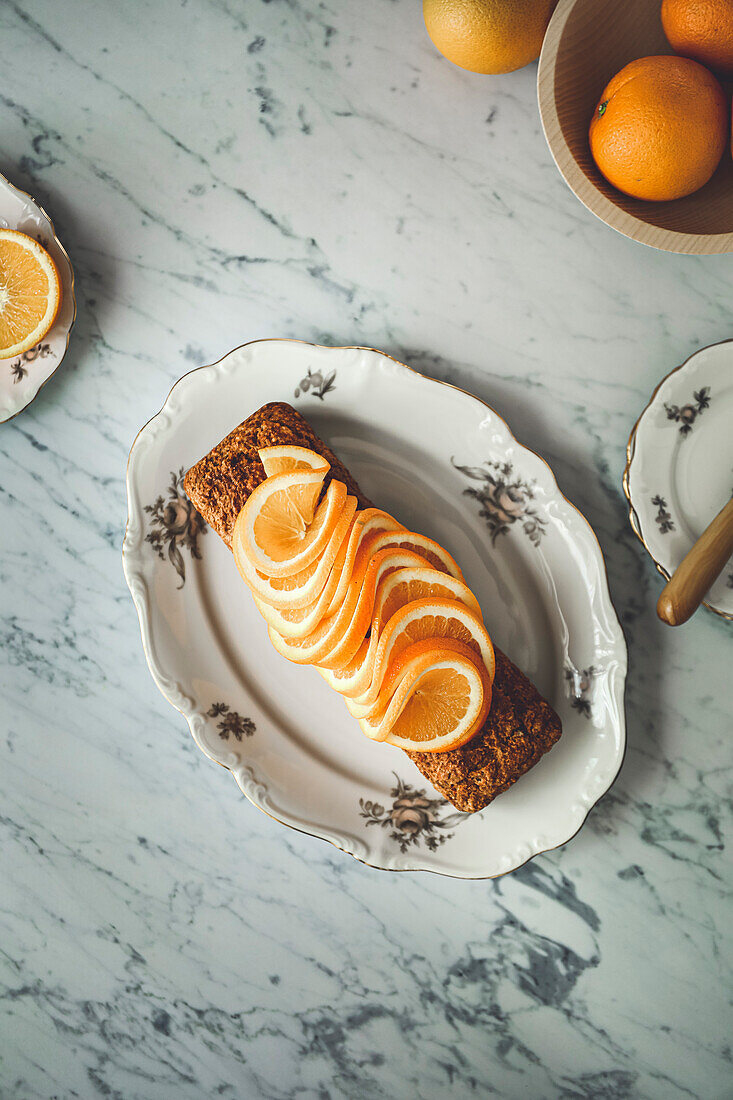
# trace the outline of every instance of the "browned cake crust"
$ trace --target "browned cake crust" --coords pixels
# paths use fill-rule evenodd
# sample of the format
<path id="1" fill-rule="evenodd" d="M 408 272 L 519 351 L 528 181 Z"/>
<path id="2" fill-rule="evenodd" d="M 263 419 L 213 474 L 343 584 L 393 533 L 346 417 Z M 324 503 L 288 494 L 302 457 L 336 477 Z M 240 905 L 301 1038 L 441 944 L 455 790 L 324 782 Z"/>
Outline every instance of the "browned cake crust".
<path id="1" fill-rule="evenodd" d="M 559 717 L 530 681 L 496 646 L 496 668 L 491 707 L 485 726 L 466 746 L 443 753 L 406 753 L 432 785 L 459 810 L 473 813 L 483 808 L 536 763 L 559 739 L 562 727 Z M 266 478 L 257 448 L 278 445 L 300 445 L 317 451 L 332 465 L 328 475 L 344 482 L 363 508 L 370 505 L 345 467 L 294 408 L 282 402 L 265 405 L 242 423 L 187 472 L 184 483 L 188 495 L 201 514 L 230 547 L 235 520 L 251 491 Z"/>
<path id="2" fill-rule="evenodd" d="M 285 402 L 273 402 L 262 407 L 236 428 L 186 473 L 185 490 L 199 511 L 230 548 L 233 529 L 237 517 L 252 490 L 265 479 L 264 469 L 258 455 L 259 448 L 280 445 L 302 446 L 318 452 L 332 465 L 325 483 L 334 477 L 345 483 L 349 492 L 358 498 L 360 508 L 369 506 L 353 479 L 339 460 L 296 410 Z"/>
<path id="3" fill-rule="evenodd" d="M 496 670 L 489 715 L 483 730 L 462 748 L 442 753 L 406 753 L 433 786 L 461 810 L 473 812 L 481 809 L 510 786 L 542 757 L 560 737 L 562 729 L 559 717 L 530 681 L 499 648 L 495 646 Z"/>

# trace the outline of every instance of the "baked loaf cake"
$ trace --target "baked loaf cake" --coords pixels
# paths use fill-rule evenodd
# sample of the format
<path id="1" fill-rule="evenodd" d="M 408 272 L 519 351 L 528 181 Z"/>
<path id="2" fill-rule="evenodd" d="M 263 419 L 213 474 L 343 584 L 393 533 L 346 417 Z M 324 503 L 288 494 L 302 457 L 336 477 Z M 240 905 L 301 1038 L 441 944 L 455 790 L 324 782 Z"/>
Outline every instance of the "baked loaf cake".
<path id="1" fill-rule="evenodd" d="M 424 753 L 410 751 L 406 753 L 435 788 L 461 811 L 474 812 L 483 808 L 524 774 L 555 744 L 562 731 L 559 717 L 530 681 L 496 646 L 496 668 L 490 712 L 482 730 L 464 746 L 444 752 Z M 187 472 L 184 483 L 187 494 L 200 513 L 231 549 L 233 529 L 238 515 L 252 490 L 265 479 L 265 473 L 257 449 L 279 445 L 296 445 L 319 452 L 330 464 L 329 478 L 337 478 L 357 498 L 359 509 L 372 506 L 345 467 L 296 410 L 286 403 L 268 403 L 243 422 Z"/>

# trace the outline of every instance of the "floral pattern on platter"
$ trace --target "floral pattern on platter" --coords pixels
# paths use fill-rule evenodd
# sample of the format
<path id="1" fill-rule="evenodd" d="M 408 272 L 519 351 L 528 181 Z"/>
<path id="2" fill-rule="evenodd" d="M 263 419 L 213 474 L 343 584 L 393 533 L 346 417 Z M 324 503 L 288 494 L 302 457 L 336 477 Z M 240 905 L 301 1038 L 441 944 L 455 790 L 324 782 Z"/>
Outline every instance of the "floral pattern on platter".
<path id="1" fill-rule="evenodd" d="M 441 830 L 450 829 L 470 815 L 460 812 L 441 818 L 442 809 L 449 804 L 446 799 L 428 797 L 424 789 L 416 789 L 393 773 L 397 782 L 390 792 L 393 804 L 388 808 L 369 800 L 359 799 L 361 817 L 366 819 L 366 825 L 377 825 L 390 830 L 390 838 L 398 844 L 402 854 L 412 846 L 419 847 L 421 842 L 432 852 L 455 835 Z"/>
<path id="2" fill-rule="evenodd" d="M 569 688 L 571 706 L 589 720 L 592 713 L 592 706 L 590 697 L 593 678 L 597 675 L 597 669 L 592 665 L 585 669 L 577 669 L 571 663 L 565 666 L 564 675 Z"/>
<path id="3" fill-rule="evenodd" d="M 546 532 L 547 519 L 541 516 L 533 503 L 535 496 L 535 483 L 515 476 L 512 462 L 487 461 L 480 467 L 461 466 L 452 458 L 452 465 L 467 477 L 482 483 L 480 488 L 469 487 L 463 493 L 477 500 L 480 506 L 479 514 L 486 522 L 493 545 L 499 535 L 508 533 L 511 526 L 519 522 L 524 533 L 536 548 Z"/>
<path id="4" fill-rule="evenodd" d="M 206 713 L 208 717 L 221 719 L 217 723 L 216 727 L 222 740 L 228 740 L 231 735 L 240 743 L 244 737 L 249 738 L 256 732 L 256 725 L 250 718 L 244 717 L 237 712 L 232 710 L 228 704 L 220 702 L 215 702 Z"/>
<path id="5" fill-rule="evenodd" d="M 38 358 L 44 358 L 51 354 L 51 348 L 49 344 L 40 343 L 33 348 L 25 352 L 10 364 L 10 368 L 13 378 L 14 385 L 19 382 L 29 373 L 26 364 L 33 362 Z"/>
<path id="6" fill-rule="evenodd" d="M 658 494 L 651 498 L 652 505 L 657 508 L 657 512 L 654 518 L 659 528 L 660 534 L 665 534 L 675 530 L 675 523 L 668 509 L 666 500 Z"/>
<path id="7" fill-rule="evenodd" d="M 693 393 L 694 402 L 690 402 L 682 406 L 665 402 L 664 406 L 668 420 L 680 424 L 679 432 L 684 437 L 690 433 L 696 420 L 710 405 L 710 387 L 705 386 Z"/>
<path id="8" fill-rule="evenodd" d="M 194 559 L 201 559 L 198 541 L 199 534 L 206 534 L 207 527 L 203 518 L 185 494 L 183 487 L 184 470 L 182 466 L 178 472 L 172 471 L 166 498 L 160 494 L 152 505 L 146 505 L 144 509 L 150 517 L 151 530 L 145 537 L 145 541 L 151 544 L 162 561 L 167 556 L 180 578 L 179 589 L 183 587 L 186 575 L 184 559 L 180 547 L 187 548 Z"/>
<path id="9" fill-rule="evenodd" d="M 336 388 L 335 384 L 336 370 L 334 369 L 327 373 L 318 370 L 314 372 L 308 367 L 306 376 L 300 381 L 294 392 L 294 397 L 297 398 L 303 394 L 309 393 L 323 401 L 327 393 L 332 391 Z"/>

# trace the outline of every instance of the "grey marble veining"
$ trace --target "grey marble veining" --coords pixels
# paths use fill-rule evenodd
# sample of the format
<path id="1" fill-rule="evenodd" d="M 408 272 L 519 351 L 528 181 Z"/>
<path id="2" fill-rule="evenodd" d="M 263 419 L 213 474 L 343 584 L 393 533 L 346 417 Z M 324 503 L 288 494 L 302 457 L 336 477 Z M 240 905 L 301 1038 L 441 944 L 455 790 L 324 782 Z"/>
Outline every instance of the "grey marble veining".
<path id="1" fill-rule="evenodd" d="M 717 1098 L 733 1096 L 731 981 L 731 627 L 705 612 L 676 633 L 657 625 L 653 610 L 660 582 L 627 524 L 620 484 L 627 434 L 658 378 L 698 347 L 730 336 L 731 259 L 670 256 L 633 245 L 592 218 L 567 190 L 550 159 L 537 116 L 534 67 L 502 79 L 472 77 L 439 59 L 424 33 L 419 3 L 198 0 L 100 4 L 90 0 L 6 0 L 1 7 L 0 170 L 46 205 L 76 267 L 79 316 L 65 365 L 28 410 L 0 430 L 0 1096 L 12 1098 L 199 1098 L 203 1096 L 375 1100 L 412 1097 Z M 563 489 L 593 523 L 607 556 L 612 593 L 629 641 L 629 750 L 620 778 L 573 842 L 499 881 L 474 883 L 376 872 L 255 812 L 223 771 L 206 762 L 148 675 L 119 558 L 125 515 L 124 469 L 129 444 L 178 376 L 249 338 L 283 336 L 380 347 L 436 378 L 454 381 L 494 404 L 523 440 L 549 460 Z"/>

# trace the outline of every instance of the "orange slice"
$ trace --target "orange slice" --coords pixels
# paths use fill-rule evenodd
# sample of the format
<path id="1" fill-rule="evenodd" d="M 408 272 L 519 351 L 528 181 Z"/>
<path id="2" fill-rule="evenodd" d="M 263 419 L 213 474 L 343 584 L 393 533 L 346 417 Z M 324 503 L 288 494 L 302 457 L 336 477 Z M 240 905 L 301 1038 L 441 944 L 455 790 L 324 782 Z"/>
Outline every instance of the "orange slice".
<path id="1" fill-rule="evenodd" d="M 406 530 L 394 518 L 379 509 L 369 508 L 357 512 L 349 537 L 349 541 L 338 584 L 327 611 L 328 615 L 335 614 L 343 603 L 353 574 L 357 556 L 368 539 L 373 547 L 377 550 L 376 535 L 386 532 Z"/>
<path id="2" fill-rule="evenodd" d="M 303 639 L 313 631 L 326 616 L 327 609 L 333 597 L 334 592 L 339 582 L 348 544 L 348 537 L 342 537 L 340 546 L 325 584 L 315 600 L 303 607 L 293 608 L 291 604 L 286 607 L 273 606 L 253 591 L 253 596 L 259 610 L 269 625 L 286 639 Z M 355 498 L 348 497 L 347 502 L 352 501 L 356 503 Z M 323 554 L 330 554 L 328 549 Z"/>
<path id="3" fill-rule="evenodd" d="M 372 556 L 368 539 L 359 553 L 345 599 L 336 613 L 323 619 L 317 628 L 304 639 L 287 639 L 269 627 L 270 638 L 277 651 L 295 663 L 320 665 L 324 667 L 338 667 L 352 660 L 363 641 L 370 625 L 376 587 L 379 580 L 388 570 L 421 563 L 421 559 L 412 552 L 395 549 L 384 550 Z"/>
<path id="4" fill-rule="evenodd" d="M 281 473 L 268 478 L 255 488 L 237 517 L 236 525 L 240 544 L 253 568 L 271 577 L 287 576 L 302 570 L 320 555 L 330 539 L 337 520 L 343 508 L 347 494 L 345 484 L 335 480 L 331 481 L 321 502 L 316 509 L 326 471 L 305 469 Z"/>
<path id="5" fill-rule="evenodd" d="M 415 567 L 402 569 L 391 574 L 383 581 L 375 608 L 380 617 L 380 623 L 385 623 L 399 610 L 407 604 L 424 598 L 439 597 L 458 600 L 480 617 L 481 613 L 479 605 L 473 593 L 463 581 L 436 568 Z"/>
<path id="6" fill-rule="evenodd" d="M 408 603 L 392 616 L 381 631 L 374 662 L 371 684 L 361 695 L 346 699 L 348 708 L 354 717 L 361 718 L 375 714 L 384 704 L 382 689 L 390 665 L 408 645 L 421 640 L 451 638 L 469 647 L 483 662 L 491 683 L 494 675 L 495 663 L 492 643 L 479 616 L 457 600 L 431 597 Z"/>
<path id="7" fill-rule="evenodd" d="M 382 635 L 385 640 L 385 650 L 389 648 L 390 657 L 394 659 L 408 644 L 427 638 L 453 638 L 474 649 L 481 657 L 489 674 L 493 679 L 495 662 L 492 643 L 479 616 L 458 600 L 434 597 L 429 597 L 411 602 L 394 614 L 386 625 Z"/>
<path id="8" fill-rule="evenodd" d="M 375 739 L 382 739 L 389 726 L 387 709 L 396 695 L 400 700 L 405 698 L 403 679 L 408 671 L 412 669 L 415 658 L 434 654 L 436 649 L 444 650 L 448 649 L 471 657 L 485 681 L 484 688 L 490 703 L 492 683 L 491 678 L 475 650 L 454 638 L 427 638 L 410 644 L 390 663 L 385 673 L 376 705 L 366 714 L 354 714 L 354 708 L 350 701 L 346 699 L 347 707 L 352 715 L 365 722 L 365 729 L 370 730 Z M 393 719 L 397 712 L 393 705 L 390 714 Z"/>
<path id="9" fill-rule="evenodd" d="M 58 273 L 53 260 L 43 247 L 24 233 L 0 228 L 0 359 L 15 357 L 30 349 L 46 335 L 54 322 L 61 301 L 61 288 Z"/>
<path id="10" fill-rule="evenodd" d="M 404 567 L 393 571 L 380 578 L 375 599 L 369 639 L 362 644 L 356 655 L 348 664 L 337 669 L 319 669 L 327 683 L 335 690 L 344 695 L 355 697 L 366 691 L 372 682 L 379 640 L 384 624 L 403 606 L 418 599 L 433 597 L 449 598 L 460 601 L 480 618 L 481 614 L 479 606 L 471 590 L 461 581 L 443 572 L 423 564 Z"/>
<path id="11" fill-rule="evenodd" d="M 369 638 L 364 640 L 352 660 L 346 664 L 336 669 L 315 666 L 317 670 L 332 689 L 345 696 L 355 695 L 366 689 L 371 682 L 372 650 L 378 642 L 378 635 L 372 634 Z"/>
<path id="12" fill-rule="evenodd" d="M 401 535 L 385 541 L 383 545 L 398 546 L 412 551 L 426 559 L 429 565 L 460 580 L 463 580 L 462 572 L 450 554 L 434 540 L 415 532 L 410 532 L 403 528 Z"/>
<path id="13" fill-rule="evenodd" d="M 381 581 L 397 570 L 404 568 L 418 568 L 426 565 L 425 560 L 412 551 L 396 547 L 388 547 L 371 555 L 360 590 L 356 607 L 346 630 L 333 648 L 319 662 L 324 668 L 337 669 L 351 663 L 364 642 L 367 634 L 372 626 L 376 594 Z"/>
<path id="14" fill-rule="evenodd" d="M 239 572 L 257 598 L 277 609 L 297 611 L 314 603 L 319 597 L 330 578 L 333 567 L 338 558 L 342 545 L 346 539 L 356 511 L 356 498 L 348 496 L 328 544 L 320 556 L 303 569 L 289 576 L 277 578 L 266 576 L 252 566 L 241 538 L 242 530 L 238 520 L 233 531 L 232 549 Z"/>
<path id="15" fill-rule="evenodd" d="M 329 471 L 330 464 L 318 453 L 309 449 L 297 446 L 282 445 L 259 449 L 258 453 L 261 460 L 267 477 L 286 472 L 309 469 Z"/>
<path id="16" fill-rule="evenodd" d="M 483 726 L 490 706 L 491 684 L 485 669 L 474 651 L 453 638 L 416 642 L 402 653 L 387 704 L 376 717 L 360 719 L 360 725 L 364 733 L 372 739 L 384 741 L 400 748 L 425 752 L 442 752 L 457 748 L 469 741 Z"/>
<path id="17" fill-rule="evenodd" d="M 284 446 L 259 450 L 266 478 L 251 494 L 236 520 L 232 543 L 235 561 L 265 619 L 273 646 L 291 662 L 315 665 L 320 674 L 345 697 L 346 704 L 368 737 L 424 752 L 443 752 L 467 742 L 483 724 L 490 705 L 495 656 L 476 601 L 453 558 L 436 541 L 406 529 L 392 517 L 378 509 L 356 510 L 356 500 L 333 478 L 323 492 L 330 465 L 324 458 L 308 448 Z"/>
<path id="18" fill-rule="evenodd" d="M 352 530 L 350 544 L 344 565 L 340 583 L 334 595 L 328 614 L 336 613 L 343 601 L 352 575 L 356 557 L 368 543 L 372 556 L 383 549 L 394 548 L 408 550 L 419 555 L 424 565 L 438 560 L 433 550 L 433 540 L 427 539 L 408 531 L 392 517 L 388 514 L 376 509 L 368 509 L 357 514 L 357 522 Z M 449 559 L 459 575 L 460 570 L 447 553 L 443 552 L 445 559 Z M 447 561 L 443 561 L 440 568 L 447 565 Z M 424 544 L 424 549 L 419 548 Z"/>
<path id="19" fill-rule="evenodd" d="M 355 610 L 370 558 L 369 554 L 362 547 L 362 552 L 358 558 L 347 588 L 345 597 L 336 611 L 322 619 L 317 628 L 304 638 L 286 638 L 269 625 L 268 632 L 272 643 L 279 653 L 294 663 L 303 664 L 315 664 L 321 662 L 337 642 L 344 636 Z"/>

